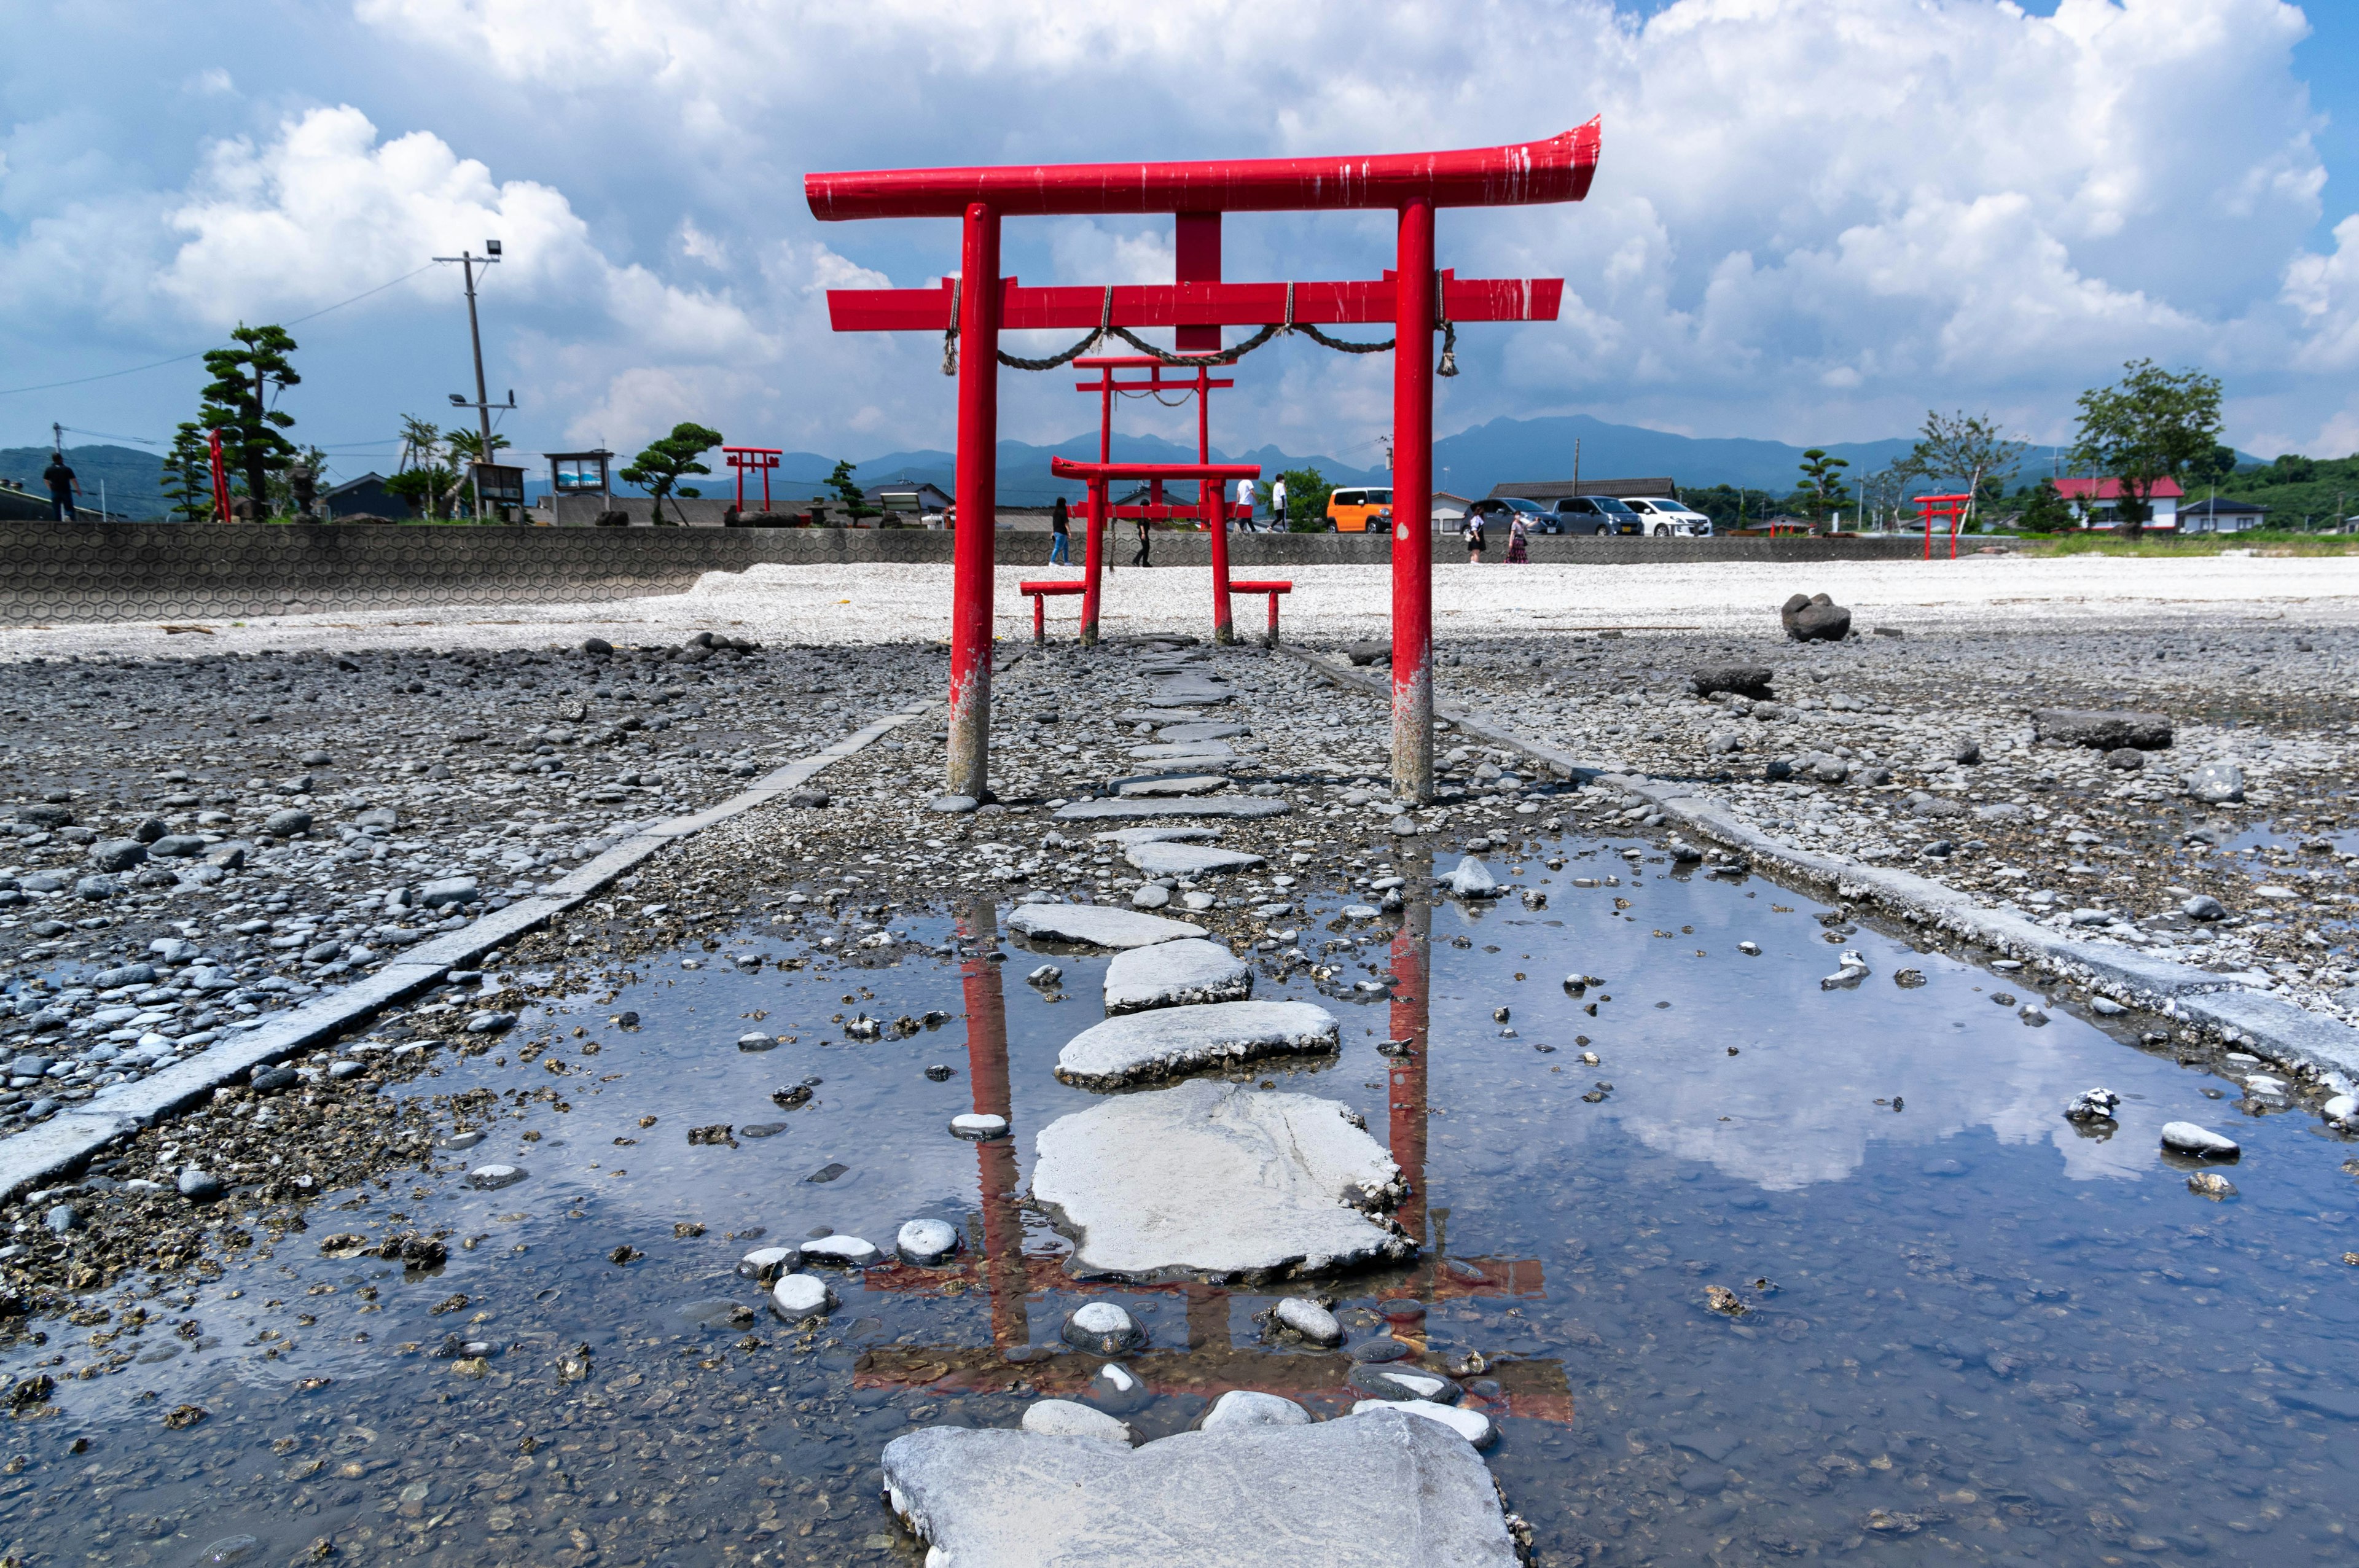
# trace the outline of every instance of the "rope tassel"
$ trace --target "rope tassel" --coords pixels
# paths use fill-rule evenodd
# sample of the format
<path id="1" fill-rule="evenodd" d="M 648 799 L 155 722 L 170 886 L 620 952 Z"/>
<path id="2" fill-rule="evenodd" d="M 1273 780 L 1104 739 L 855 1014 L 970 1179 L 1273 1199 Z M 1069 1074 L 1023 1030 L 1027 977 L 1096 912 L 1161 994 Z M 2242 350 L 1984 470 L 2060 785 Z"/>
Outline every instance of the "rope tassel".
<path id="1" fill-rule="evenodd" d="M 1455 325 L 1445 318 L 1442 323 L 1444 338 L 1442 349 L 1436 373 L 1438 377 L 1455 377 L 1459 373 L 1455 356 Z"/>
<path id="2" fill-rule="evenodd" d="M 954 281 L 952 305 L 949 326 L 945 332 L 941 373 L 946 377 L 955 376 L 957 370 L 957 339 L 960 328 L 962 283 L 962 278 Z"/>

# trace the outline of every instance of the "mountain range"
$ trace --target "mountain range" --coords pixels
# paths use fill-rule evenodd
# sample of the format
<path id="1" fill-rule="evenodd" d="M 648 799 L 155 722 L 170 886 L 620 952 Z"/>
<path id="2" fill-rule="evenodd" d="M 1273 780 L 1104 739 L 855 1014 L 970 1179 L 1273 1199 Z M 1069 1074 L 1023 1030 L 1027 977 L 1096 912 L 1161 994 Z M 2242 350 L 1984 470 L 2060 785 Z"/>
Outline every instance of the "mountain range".
<path id="1" fill-rule="evenodd" d="M 1728 483 L 1784 495 L 1794 488 L 1803 448 L 1777 441 L 1734 438 L 1696 438 L 1572 415 L 1527 419 L 1497 418 L 1435 441 L 1435 487 L 1475 498 L 1502 482 L 1571 479 L 1577 458 L 1583 479 L 1668 477 L 1685 489 Z M 118 515 L 160 516 L 160 460 L 154 454 L 122 446 L 94 445 L 68 449 L 90 504 L 96 504 L 102 478 L 110 508 Z M 1097 432 L 1089 429 L 1049 446 L 1005 439 L 998 446 L 998 499 L 1010 505 L 1046 506 L 1058 493 L 1077 500 L 1083 487 L 1049 477 L 1049 458 L 1096 460 Z M 854 472 L 864 485 L 930 482 L 946 492 L 953 490 L 954 455 L 947 450 L 919 449 L 886 452 L 861 461 Z M 1247 450 L 1212 449 L 1214 461 L 1260 463 L 1266 480 L 1281 470 L 1314 467 L 1332 484 L 1386 484 L 1389 473 L 1317 454 L 1294 454 L 1267 444 Z M 771 484 L 774 502 L 800 501 L 820 493 L 837 460 L 816 452 L 785 452 Z M 1117 460 L 1174 463 L 1194 461 L 1194 448 L 1151 435 L 1117 435 L 1112 448 Z M 1853 476 L 1876 470 L 1910 449 L 1909 439 L 1827 444 L 1825 450 L 1849 460 Z M 18 478 L 37 492 L 46 448 L 0 448 L 0 478 Z M 734 485 L 734 477 L 715 460 L 716 473 L 699 486 L 710 496 Z M 527 494 L 538 496 L 546 487 L 546 479 L 528 480 Z M 358 474 L 331 472 L 330 484 Z"/>

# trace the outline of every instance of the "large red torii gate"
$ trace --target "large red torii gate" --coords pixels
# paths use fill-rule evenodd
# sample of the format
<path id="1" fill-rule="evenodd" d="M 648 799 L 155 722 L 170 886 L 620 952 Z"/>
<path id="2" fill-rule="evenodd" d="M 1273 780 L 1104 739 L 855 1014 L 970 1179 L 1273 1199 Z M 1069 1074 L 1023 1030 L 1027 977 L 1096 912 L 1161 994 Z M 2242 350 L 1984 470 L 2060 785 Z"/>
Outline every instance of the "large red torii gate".
<path id="1" fill-rule="evenodd" d="M 1179 351 L 1219 356 L 1223 325 L 1284 327 L 1393 321 L 1395 337 L 1393 767 L 1395 793 L 1421 802 L 1432 796 L 1431 541 L 1433 332 L 1455 321 L 1555 319 L 1562 280 L 1462 280 L 1435 272 L 1436 209 L 1581 200 L 1592 180 L 1602 137 L 1597 120 L 1544 141 L 1487 148 L 1361 157 L 945 168 L 809 174 L 806 200 L 821 222 L 897 217 L 960 217 L 963 226 L 961 276 L 934 288 L 829 291 L 835 330 L 952 330 L 961 341 L 955 486 L 961 514 L 955 539 L 948 792 L 987 799 L 999 333 L 1004 330 L 1176 327 Z M 1379 282 L 1231 284 L 1221 279 L 1220 214 L 1233 211 L 1321 211 L 1389 209 L 1397 211 L 1397 265 Z M 1027 288 L 1000 274 L 1000 229 L 1004 217 L 1174 213 L 1176 276 L 1173 285 Z"/>

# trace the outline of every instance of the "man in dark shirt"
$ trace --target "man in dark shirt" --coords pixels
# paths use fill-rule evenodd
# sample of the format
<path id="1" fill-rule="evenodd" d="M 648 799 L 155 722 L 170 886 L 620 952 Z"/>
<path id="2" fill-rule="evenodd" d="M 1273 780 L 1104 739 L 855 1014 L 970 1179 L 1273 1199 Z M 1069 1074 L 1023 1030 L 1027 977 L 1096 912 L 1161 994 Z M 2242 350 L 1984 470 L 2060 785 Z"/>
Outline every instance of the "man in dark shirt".
<path id="1" fill-rule="evenodd" d="M 53 521 L 71 521 L 74 514 L 74 496 L 79 492 L 79 485 L 73 470 L 67 466 L 61 452 L 53 452 L 53 462 L 44 470 L 43 478 L 50 492 L 53 504 Z"/>

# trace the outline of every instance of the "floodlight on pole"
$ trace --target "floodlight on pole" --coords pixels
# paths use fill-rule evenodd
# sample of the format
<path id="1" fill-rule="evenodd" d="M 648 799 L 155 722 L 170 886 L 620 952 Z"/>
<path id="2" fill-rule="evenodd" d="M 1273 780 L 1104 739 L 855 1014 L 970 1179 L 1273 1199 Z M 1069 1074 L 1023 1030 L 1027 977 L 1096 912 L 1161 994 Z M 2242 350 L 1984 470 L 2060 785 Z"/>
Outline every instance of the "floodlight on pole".
<path id="1" fill-rule="evenodd" d="M 463 249 L 459 256 L 431 258 L 438 263 L 456 263 L 462 265 L 468 308 L 476 392 L 475 401 L 471 404 L 460 395 L 451 395 L 452 406 L 474 407 L 478 412 L 482 447 L 478 465 L 490 460 L 493 455 L 490 411 L 495 407 L 515 408 L 513 391 L 505 406 L 489 403 L 482 355 L 473 266 L 494 265 L 502 259 L 502 246 L 498 240 L 486 240 L 484 254 L 477 255 Z M 480 524 L 484 514 L 481 474 L 473 475 L 475 517 Z"/>

